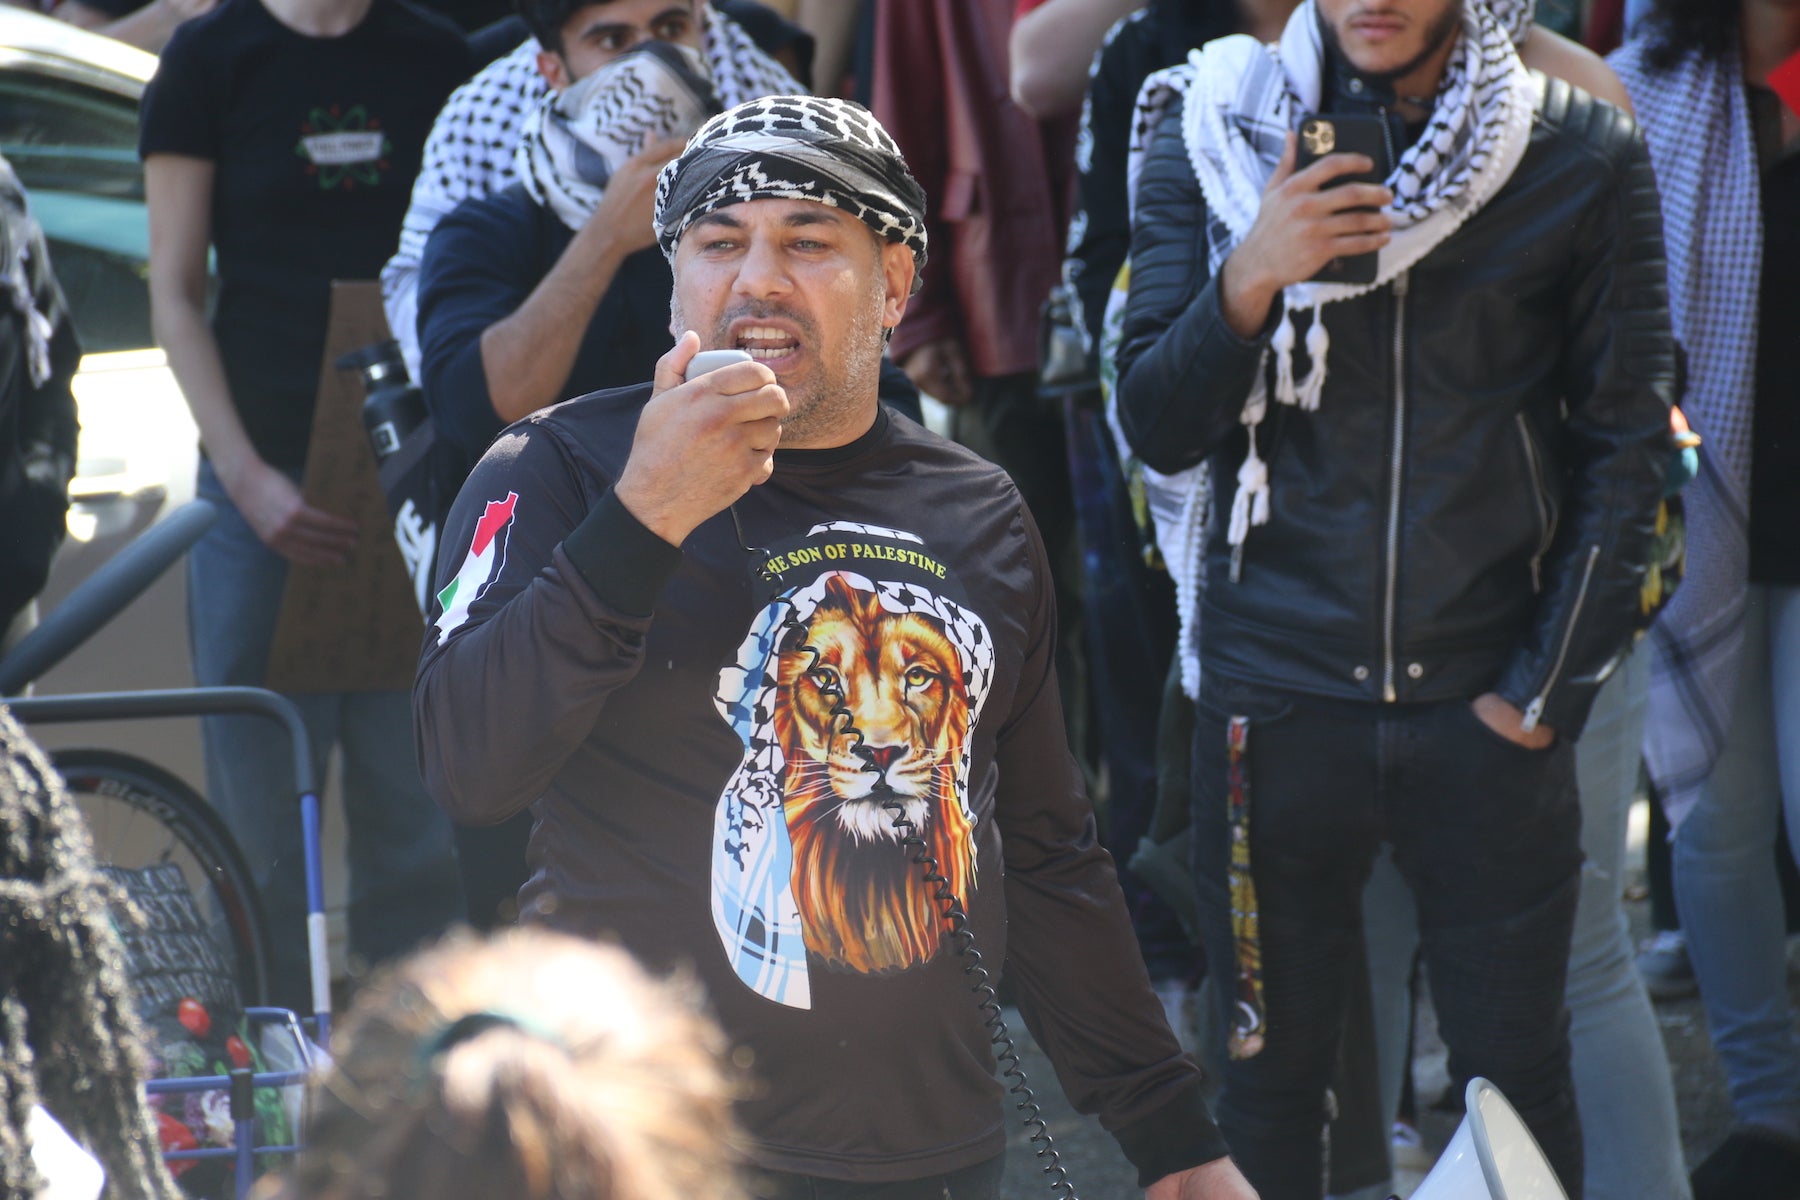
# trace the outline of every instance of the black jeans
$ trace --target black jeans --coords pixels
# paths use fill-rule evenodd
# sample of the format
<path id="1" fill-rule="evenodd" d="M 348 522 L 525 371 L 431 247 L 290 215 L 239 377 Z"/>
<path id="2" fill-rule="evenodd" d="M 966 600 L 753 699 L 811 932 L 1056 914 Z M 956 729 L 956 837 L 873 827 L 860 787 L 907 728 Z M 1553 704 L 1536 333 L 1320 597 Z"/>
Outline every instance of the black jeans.
<path id="1" fill-rule="evenodd" d="M 1196 875 L 1207 954 L 1229 1009 L 1236 972 L 1227 869 L 1229 854 L 1227 722 L 1235 715 L 1249 719 L 1246 760 L 1252 866 L 1259 910 L 1267 1031 L 1262 1053 L 1227 1065 L 1216 1115 L 1238 1163 L 1264 1200 L 1318 1200 L 1322 1193 L 1321 1137 L 1326 1117 L 1325 1096 L 1360 955 L 1360 898 L 1378 844 L 1387 839 L 1417 901 L 1423 954 L 1453 1080 L 1482 1075 L 1497 1085 L 1523 1116 L 1574 1200 L 1581 1200 L 1582 1144 L 1571 1079 L 1564 988 L 1581 859 L 1572 745 L 1561 741 L 1545 751 L 1526 750 L 1488 730 L 1466 701 L 1387 707 L 1298 696 L 1213 677 L 1203 682 L 1194 745 Z"/>
<path id="2" fill-rule="evenodd" d="M 806 1176 L 764 1172 L 753 1184 L 751 1193 L 760 1200 L 998 1200 L 1006 1157 L 1002 1155 L 986 1162 L 943 1175 L 913 1180 L 879 1184 L 851 1183 Z"/>

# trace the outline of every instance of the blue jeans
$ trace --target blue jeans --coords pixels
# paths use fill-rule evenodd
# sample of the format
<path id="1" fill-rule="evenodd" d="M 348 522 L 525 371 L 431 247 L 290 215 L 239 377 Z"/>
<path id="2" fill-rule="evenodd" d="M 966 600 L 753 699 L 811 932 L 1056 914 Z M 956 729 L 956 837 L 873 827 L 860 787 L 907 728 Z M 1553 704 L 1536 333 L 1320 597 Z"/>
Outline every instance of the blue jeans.
<path id="1" fill-rule="evenodd" d="M 1566 996 L 1571 1018 L 1572 1068 L 1585 1145 L 1586 1200 L 1685 1200 L 1690 1195 L 1671 1076 L 1656 1018 L 1635 968 L 1627 921 L 1621 903 L 1629 808 L 1637 787 L 1648 677 L 1648 655 L 1630 654 L 1600 692 L 1575 754 L 1582 816 L 1581 845 L 1585 859 L 1572 939 Z M 1380 1050 L 1383 1112 L 1397 1111 L 1404 1062 L 1410 998 L 1405 989 L 1418 939 L 1414 908 L 1391 858 L 1382 856 L 1363 895 Z"/>
<path id="2" fill-rule="evenodd" d="M 1320 700 L 1222 680 L 1215 673 L 1202 681 L 1194 746 L 1196 875 L 1208 961 L 1224 982 L 1235 961 L 1227 867 L 1229 852 L 1227 720 L 1234 715 L 1250 718 L 1246 766 L 1250 795 L 1250 847 L 1259 914 L 1268 1045 L 1257 1056 L 1227 1063 L 1216 1112 L 1235 1158 L 1263 1200 L 1318 1200 L 1322 1187 L 1321 1139 L 1325 1102 L 1351 986 L 1362 986 L 1360 901 L 1379 844 L 1386 839 L 1418 907 L 1421 944 L 1453 1076 L 1482 1075 L 1494 1081 L 1519 1110 L 1575 1200 L 1582 1198 L 1582 1135 L 1571 1080 L 1564 989 L 1580 872 L 1579 821 L 1572 750 L 1565 741 L 1543 751 L 1526 751 L 1487 729 L 1465 700 L 1394 708 Z"/>
<path id="3" fill-rule="evenodd" d="M 1667 1055 L 1650 1001 L 1636 970 L 1627 920 L 1621 905 L 1629 807 L 1638 785 L 1650 655 L 1630 654 L 1600 692 L 1576 753 L 1583 816 L 1582 845 L 1586 859 L 1571 951 L 1568 991 L 1574 1075 L 1586 1142 L 1587 1200 L 1686 1200 L 1690 1194 Z"/>
<path id="4" fill-rule="evenodd" d="M 312 741 L 315 770 L 322 780 L 332 748 L 340 750 L 350 872 L 350 943 L 352 955 L 371 963 L 402 953 L 464 916 L 449 821 L 424 791 L 415 762 L 408 692 L 293 694 Z M 270 999 L 277 1004 L 310 1012 L 302 838 L 290 749 L 283 731 L 261 717 L 210 717 L 202 723 L 208 795 L 229 825 L 259 885 L 270 949 Z M 286 561 L 264 545 L 227 496 L 210 464 L 202 460 L 196 493 L 219 506 L 220 518 L 188 555 L 189 632 L 197 684 L 262 686 L 286 578 Z"/>
<path id="5" fill-rule="evenodd" d="M 1790 839 L 1800 851 L 1800 587 L 1750 586 L 1741 677 L 1724 749 L 1696 806 L 1678 828 L 1673 844 L 1673 872 L 1678 909 L 1706 1009 L 1711 1039 L 1726 1073 L 1737 1120 L 1800 1138 L 1800 1038 L 1787 994 L 1784 907 L 1771 850 L 1784 804 Z"/>

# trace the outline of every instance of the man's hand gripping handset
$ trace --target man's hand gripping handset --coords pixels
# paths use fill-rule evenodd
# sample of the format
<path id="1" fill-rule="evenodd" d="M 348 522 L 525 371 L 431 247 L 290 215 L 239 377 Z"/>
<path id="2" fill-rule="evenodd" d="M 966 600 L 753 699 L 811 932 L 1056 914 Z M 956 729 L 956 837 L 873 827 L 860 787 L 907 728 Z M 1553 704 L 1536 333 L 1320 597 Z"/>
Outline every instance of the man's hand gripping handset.
<path id="1" fill-rule="evenodd" d="M 672 545 L 680 546 L 692 530 L 771 477 L 782 422 L 789 412 L 789 402 L 773 371 L 738 351 L 701 353 L 699 335 L 690 330 L 658 361 L 652 395 L 641 414 L 628 460 L 614 490 L 620 501 L 647 528 Z M 727 354 L 742 356 L 736 361 L 708 370 Z"/>

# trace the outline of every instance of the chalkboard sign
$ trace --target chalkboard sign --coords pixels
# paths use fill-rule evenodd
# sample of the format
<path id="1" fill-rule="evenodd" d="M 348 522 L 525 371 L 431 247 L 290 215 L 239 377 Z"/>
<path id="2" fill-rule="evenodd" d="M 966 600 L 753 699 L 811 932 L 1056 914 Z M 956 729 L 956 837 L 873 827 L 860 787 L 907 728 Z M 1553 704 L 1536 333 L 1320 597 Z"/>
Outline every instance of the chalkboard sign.
<path id="1" fill-rule="evenodd" d="M 209 1014 L 209 1022 L 235 1026 L 242 1009 L 230 958 L 205 930 L 182 868 L 173 862 L 131 869 L 108 866 L 102 868 L 126 893 L 145 919 L 142 925 L 119 923 L 138 1013 L 154 1048 L 162 1036 L 190 1038 L 193 1032 L 180 1023 L 179 1002 L 187 998 L 201 1005 Z"/>
<path id="2" fill-rule="evenodd" d="M 165 863 L 133 869 L 105 866 L 100 869 L 125 892 L 143 921 L 117 919 L 135 1008 L 145 1031 L 152 1078 L 224 1075 L 234 1068 L 268 1069 L 246 1024 L 229 954 L 207 931 L 180 865 Z M 158 1130 L 164 1150 L 231 1146 L 236 1138 L 225 1090 L 156 1097 Z M 209 1199 L 230 1194 L 228 1160 L 188 1161 L 169 1164 L 187 1195 Z M 255 1098 L 261 1144 L 286 1144 L 292 1136 L 287 1116 L 275 1089 L 258 1089 Z"/>

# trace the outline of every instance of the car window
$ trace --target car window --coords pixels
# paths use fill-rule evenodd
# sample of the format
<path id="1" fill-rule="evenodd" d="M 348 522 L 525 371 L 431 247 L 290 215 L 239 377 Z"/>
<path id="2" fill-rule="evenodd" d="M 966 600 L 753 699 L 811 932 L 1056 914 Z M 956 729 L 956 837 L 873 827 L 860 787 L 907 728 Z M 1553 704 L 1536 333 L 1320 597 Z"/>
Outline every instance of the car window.
<path id="1" fill-rule="evenodd" d="M 91 353 L 153 346 L 147 286 L 148 230 L 141 165 L 136 156 L 137 104 L 131 99 L 90 85 L 10 65 L 0 71 L 0 151 L 12 164 L 29 195 L 33 212 L 46 233 L 54 268 L 67 298 L 84 350 Z"/>

